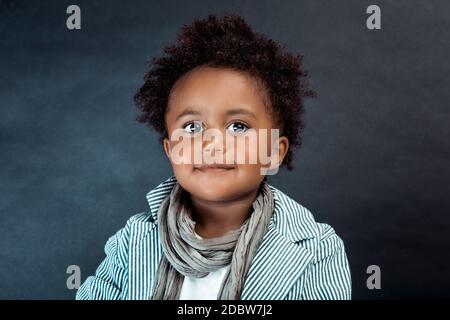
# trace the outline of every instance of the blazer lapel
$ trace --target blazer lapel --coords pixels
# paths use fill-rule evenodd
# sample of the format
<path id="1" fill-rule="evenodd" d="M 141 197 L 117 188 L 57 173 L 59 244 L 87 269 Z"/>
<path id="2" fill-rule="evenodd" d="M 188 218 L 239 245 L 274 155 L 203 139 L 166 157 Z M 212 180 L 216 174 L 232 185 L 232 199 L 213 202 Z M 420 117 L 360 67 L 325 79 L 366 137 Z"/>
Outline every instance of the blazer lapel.
<path id="1" fill-rule="evenodd" d="M 317 244 L 318 234 L 315 221 L 311 213 L 297 202 L 273 186 L 270 186 L 274 196 L 275 205 L 274 212 L 266 232 L 249 269 L 241 296 L 241 300 L 260 300 L 264 299 L 273 300 L 284 299 L 294 284 L 302 275 L 312 261 Z M 300 242 L 309 239 L 314 239 L 306 246 Z"/>
<path id="2" fill-rule="evenodd" d="M 158 236 L 156 225 L 152 220 L 147 221 L 138 221 L 131 225 L 130 236 L 129 276 L 128 280 L 129 282 L 128 299 L 133 300 L 146 300 L 150 299 L 152 292 L 153 282 L 156 277 L 156 273 L 159 262 L 162 255 L 162 248 Z"/>
<path id="3" fill-rule="evenodd" d="M 296 281 L 304 271 L 313 258 L 313 254 L 298 244 L 290 241 L 280 234 L 272 224 L 268 229 L 256 254 L 247 275 L 241 297 L 242 300 L 277 300 L 284 299 L 287 294 Z"/>
<path id="4" fill-rule="evenodd" d="M 134 300 L 148 300 L 152 296 L 153 286 L 155 281 L 160 260 L 163 254 L 162 248 L 158 233 L 157 224 L 157 212 L 164 198 L 169 195 L 173 187 L 177 182 L 174 176 L 173 176 L 160 184 L 154 189 L 147 193 L 146 197 L 150 207 L 149 215 L 144 219 L 137 221 L 132 225 L 130 237 L 129 278 L 129 294 L 128 298 Z"/>

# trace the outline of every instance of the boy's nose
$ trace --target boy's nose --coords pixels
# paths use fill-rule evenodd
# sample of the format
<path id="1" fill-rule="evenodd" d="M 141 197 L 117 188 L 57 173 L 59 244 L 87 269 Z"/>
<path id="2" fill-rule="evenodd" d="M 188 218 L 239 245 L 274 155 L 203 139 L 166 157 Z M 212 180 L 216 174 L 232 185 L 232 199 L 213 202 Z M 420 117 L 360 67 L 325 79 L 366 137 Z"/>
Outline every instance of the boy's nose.
<path id="1" fill-rule="evenodd" d="M 224 145 L 216 141 L 206 141 L 204 145 L 203 152 L 208 153 L 223 153 L 224 151 Z"/>
<path id="2" fill-rule="evenodd" d="M 219 153 L 224 153 L 225 151 L 225 138 L 223 134 L 220 130 L 216 129 L 208 129 L 211 130 L 211 131 L 203 137 L 203 152 L 208 153 L 215 154 L 216 152 Z"/>

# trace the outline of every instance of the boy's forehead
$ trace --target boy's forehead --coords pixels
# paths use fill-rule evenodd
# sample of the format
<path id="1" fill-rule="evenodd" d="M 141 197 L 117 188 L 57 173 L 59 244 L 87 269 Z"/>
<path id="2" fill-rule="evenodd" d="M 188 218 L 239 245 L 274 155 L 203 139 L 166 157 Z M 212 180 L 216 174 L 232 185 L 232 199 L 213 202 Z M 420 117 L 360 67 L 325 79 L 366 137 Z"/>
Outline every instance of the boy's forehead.
<path id="1" fill-rule="evenodd" d="M 193 70 L 177 81 L 172 91 L 169 102 L 170 107 L 173 111 L 195 106 L 200 108 L 218 106 L 240 107 L 258 105 L 264 100 L 261 93 L 255 90 L 256 82 L 246 75 L 234 70 L 218 68 L 203 67 L 200 69 Z"/>
<path id="2" fill-rule="evenodd" d="M 184 76 L 176 87 L 176 91 L 181 91 L 181 94 L 216 95 L 222 93 L 225 97 L 227 92 L 233 92 L 240 95 L 252 93 L 255 83 L 248 78 L 250 77 L 238 72 L 230 69 L 214 68 L 205 68 L 207 67 L 196 70 L 193 70 Z"/>

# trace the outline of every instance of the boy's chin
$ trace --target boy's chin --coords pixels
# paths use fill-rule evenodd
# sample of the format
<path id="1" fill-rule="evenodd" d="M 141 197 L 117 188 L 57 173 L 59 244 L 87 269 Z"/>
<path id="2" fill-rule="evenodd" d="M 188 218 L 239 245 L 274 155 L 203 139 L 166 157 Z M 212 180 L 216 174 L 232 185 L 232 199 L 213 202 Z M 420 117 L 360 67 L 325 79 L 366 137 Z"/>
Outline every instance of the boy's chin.
<path id="1" fill-rule="evenodd" d="M 208 201 L 215 202 L 236 200 L 258 188 L 260 181 L 264 177 L 245 176 L 223 173 L 225 174 L 209 175 L 193 175 L 179 181 L 183 188 L 193 196 L 204 201 Z"/>
<path id="2" fill-rule="evenodd" d="M 226 181 L 222 181 L 219 183 L 204 183 L 192 185 L 192 183 L 185 189 L 193 196 L 199 199 L 206 201 L 211 201 L 215 202 L 220 201 L 226 201 L 231 200 L 239 196 L 239 191 L 236 187 L 236 183 Z"/>

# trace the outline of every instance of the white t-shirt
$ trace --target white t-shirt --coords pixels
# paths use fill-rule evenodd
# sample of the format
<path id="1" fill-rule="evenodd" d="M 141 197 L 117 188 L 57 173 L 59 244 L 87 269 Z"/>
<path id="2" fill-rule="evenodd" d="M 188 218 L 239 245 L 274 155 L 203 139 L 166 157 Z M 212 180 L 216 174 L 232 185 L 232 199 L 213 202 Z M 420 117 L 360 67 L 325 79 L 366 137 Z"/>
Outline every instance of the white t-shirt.
<path id="1" fill-rule="evenodd" d="M 223 280 L 227 271 L 231 264 L 228 265 L 217 270 L 209 273 L 206 277 L 202 278 L 184 277 L 179 300 L 216 300 Z M 199 235 L 195 233 L 195 234 L 200 240 L 201 238 Z"/>

